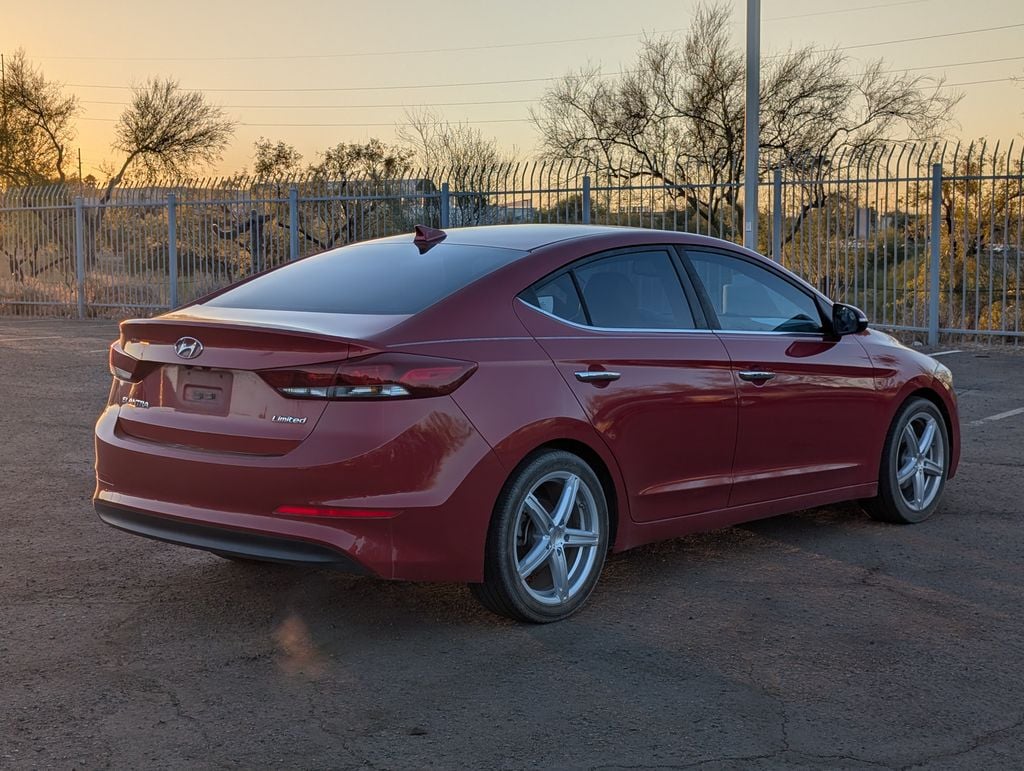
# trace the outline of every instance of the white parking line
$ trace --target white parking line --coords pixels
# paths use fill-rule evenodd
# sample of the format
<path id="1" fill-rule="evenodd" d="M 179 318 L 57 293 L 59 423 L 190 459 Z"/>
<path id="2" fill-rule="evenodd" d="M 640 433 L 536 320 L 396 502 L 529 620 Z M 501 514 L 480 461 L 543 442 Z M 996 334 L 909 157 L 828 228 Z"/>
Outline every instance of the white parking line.
<path id="1" fill-rule="evenodd" d="M 12 338 L 0 338 L 0 343 L 9 342 L 14 342 L 49 339 L 57 339 L 63 337 L 59 335 L 50 335 L 48 336 L 16 337 Z"/>
<path id="2" fill-rule="evenodd" d="M 1015 416 L 1020 414 L 1024 414 L 1024 407 L 1021 407 L 993 415 L 977 420 L 971 421 L 969 425 L 974 426 L 981 425 L 990 422 L 996 421 Z"/>
<path id="3" fill-rule="evenodd" d="M 942 351 L 929 354 L 932 357 L 937 357 L 949 355 L 958 353 L 962 353 L 963 351 L 959 349 L 956 350 Z"/>

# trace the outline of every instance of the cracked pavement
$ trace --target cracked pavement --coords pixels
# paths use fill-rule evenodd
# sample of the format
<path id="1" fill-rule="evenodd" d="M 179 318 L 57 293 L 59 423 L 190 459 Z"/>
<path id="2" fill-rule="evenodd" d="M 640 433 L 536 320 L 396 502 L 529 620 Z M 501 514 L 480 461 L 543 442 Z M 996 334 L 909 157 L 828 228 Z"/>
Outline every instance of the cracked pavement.
<path id="1" fill-rule="evenodd" d="M 517 625 L 486 614 L 461 586 L 401 584 L 278 566 L 252 566 L 125 535 L 102 525 L 91 511 L 91 426 L 108 390 L 104 345 L 116 334 L 111 323 L 4 319 L 0 321 L 3 537 L 0 541 L 0 768 L 699 768 L 708 769 L 815 768 L 1019 768 L 1024 752 L 1024 540 L 1022 530 L 1024 414 L 975 426 L 969 422 L 1024 406 L 1024 356 L 1015 348 L 971 348 L 944 358 L 962 393 L 963 461 L 936 517 L 921 526 L 899 527 L 872 522 L 853 505 L 813 510 L 613 555 L 591 603 L 572 621 L 543 627 Z"/>

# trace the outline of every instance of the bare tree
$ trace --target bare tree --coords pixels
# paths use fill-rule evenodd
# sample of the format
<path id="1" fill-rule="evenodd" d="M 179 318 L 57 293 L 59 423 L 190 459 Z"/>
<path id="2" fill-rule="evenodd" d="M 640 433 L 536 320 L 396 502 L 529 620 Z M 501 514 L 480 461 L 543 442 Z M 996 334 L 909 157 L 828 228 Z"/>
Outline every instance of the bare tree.
<path id="1" fill-rule="evenodd" d="M 280 140 L 275 143 L 264 137 L 260 137 L 254 144 L 254 162 L 253 173 L 257 178 L 266 179 L 297 175 L 300 171 L 303 155 L 296 150 L 294 146 Z"/>
<path id="2" fill-rule="evenodd" d="M 342 142 L 322 152 L 318 162 L 310 165 L 309 172 L 314 179 L 329 183 L 339 195 L 339 202 L 343 216 L 333 221 L 342 223 L 341 229 L 334 224 L 326 228 L 326 238 L 320 246 L 330 248 L 341 243 L 350 243 L 359 239 L 361 227 L 373 233 L 383 229 L 383 224 L 396 216 L 395 202 L 383 199 L 379 194 L 401 192 L 402 179 L 411 171 L 411 154 L 409 150 L 372 138 L 364 144 Z"/>
<path id="3" fill-rule="evenodd" d="M 8 217 L 8 224 L 20 219 L 22 227 L 9 228 L 0 247 L 0 252 L 6 257 L 11 277 L 18 282 L 40 275 L 61 262 L 68 262 L 71 246 L 56 234 L 66 231 L 72 214 L 65 208 L 47 208 L 28 207 L 29 195 L 28 186 L 66 181 L 65 165 L 69 143 L 74 137 L 73 121 L 78 112 L 77 99 L 65 94 L 61 85 L 46 79 L 41 70 L 31 64 L 22 49 L 6 60 L 0 87 L 0 187 L 20 187 L 25 209 Z M 55 192 L 65 200 L 69 197 L 66 189 L 60 188 Z"/>
<path id="4" fill-rule="evenodd" d="M 24 185 L 55 180 L 62 182 L 66 180 L 65 165 L 68 153 L 68 144 L 75 135 L 73 122 L 80 109 L 76 97 L 64 94 L 62 85 L 46 79 L 41 70 L 30 63 L 24 51 L 19 49 L 5 64 L 0 97 L 0 183 Z"/>
<path id="5" fill-rule="evenodd" d="M 210 164 L 219 159 L 233 134 L 235 123 L 227 117 L 221 108 L 209 103 L 201 92 L 181 90 L 174 79 L 152 79 L 133 90 L 131 100 L 117 123 L 112 148 L 124 153 L 124 161 L 107 182 L 100 204 L 106 204 L 129 170 L 151 179 L 161 176 L 182 177 L 194 166 Z"/>
<path id="6" fill-rule="evenodd" d="M 448 181 L 453 192 L 451 200 L 456 223 L 461 225 L 478 224 L 486 220 L 488 209 L 487 196 L 477 191 L 494 187 L 497 180 L 490 177 L 500 175 L 511 167 L 517 154 L 515 148 L 510 151 L 502 150 L 495 138 L 486 137 L 481 130 L 466 123 L 452 123 L 442 119 L 435 111 L 425 109 L 406 113 L 407 123 L 398 127 L 396 133 L 398 138 L 409 150 L 425 172 L 436 179 L 421 181 L 425 192 L 433 192 L 439 181 Z"/>
<path id="7" fill-rule="evenodd" d="M 394 199 L 395 192 L 400 192 L 410 169 L 411 151 L 373 138 L 364 143 L 340 143 L 317 154 L 317 160 L 303 166 L 301 154 L 290 143 L 261 138 L 254 145 L 254 170 L 261 183 L 277 187 L 270 195 L 280 200 L 283 191 L 279 187 L 288 175 L 298 187 L 307 191 L 311 199 L 298 203 L 296 234 L 315 251 L 322 251 L 386 230 L 400 214 L 401 204 Z M 266 239 L 278 237 L 293 227 L 287 202 L 280 202 L 261 213 L 254 209 L 231 227 L 215 229 L 222 240 L 235 242 L 252 256 L 255 263 Z"/>
<path id="8" fill-rule="evenodd" d="M 743 177 L 744 53 L 730 40 L 730 5 L 723 3 L 698 5 L 692 26 L 683 39 L 660 37 L 645 39 L 634 67 L 616 80 L 605 76 L 597 66 L 563 76 L 546 93 L 532 114 L 548 157 L 582 159 L 622 179 L 645 176 L 663 183 L 668 194 L 711 223 L 739 211 L 738 194 Z M 882 61 L 871 62 L 861 74 L 852 73 L 849 60 L 840 51 L 803 47 L 765 59 L 761 85 L 761 172 L 774 167 L 790 168 L 816 180 L 823 174 L 825 160 L 843 148 L 861 148 L 901 138 L 931 138 L 950 123 L 959 95 L 942 90 L 943 80 L 887 72 Z M 811 208 L 823 205 L 825 195 L 820 186 L 809 196 Z"/>
<path id="9" fill-rule="evenodd" d="M 398 127 L 396 133 L 399 140 L 412 154 L 423 169 L 449 169 L 493 168 L 513 162 L 515 150 L 510 153 L 500 149 L 496 139 L 486 137 L 481 130 L 466 123 L 452 123 L 442 119 L 434 110 L 422 109 L 418 111 L 406 111 L 407 123 Z"/>
<path id="10" fill-rule="evenodd" d="M 390 145 L 376 138 L 372 138 L 364 144 L 348 143 L 342 142 L 319 153 L 320 161 L 309 165 L 309 172 L 318 179 L 342 182 L 357 180 L 376 181 L 398 178 L 408 173 L 411 167 L 412 152 L 404 148 Z"/>

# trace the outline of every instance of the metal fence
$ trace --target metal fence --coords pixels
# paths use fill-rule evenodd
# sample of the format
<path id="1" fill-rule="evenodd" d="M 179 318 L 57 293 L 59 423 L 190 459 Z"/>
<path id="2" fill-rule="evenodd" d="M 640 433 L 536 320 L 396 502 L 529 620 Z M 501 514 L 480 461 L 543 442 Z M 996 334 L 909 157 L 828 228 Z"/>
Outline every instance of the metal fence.
<path id="1" fill-rule="evenodd" d="M 615 224 L 701 233 L 742 242 L 743 196 L 740 183 L 689 183 L 643 167 L 597 168 L 581 162 L 535 163 L 485 169 L 424 171 L 398 179 L 318 180 L 263 180 L 240 177 L 183 181 L 168 185 L 121 187 L 106 201 L 96 189 L 74 184 L 0 192 L 0 314 L 121 317 L 152 314 L 181 304 L 260 270 L 351 242 L 410 231 L 416 223 L 438 227 L 535 222 Z M 940 334 L 1012 340 L 1024 337 L 1021 291 L 1024 226 L 1024 149 L 983 143 L 964 145 L 892 145 L 794 163 L 765 173 L 759 195 L 760 249 L 837 299 L 861 306 L 877 326 L 914 333 L 935 344 Z"/>

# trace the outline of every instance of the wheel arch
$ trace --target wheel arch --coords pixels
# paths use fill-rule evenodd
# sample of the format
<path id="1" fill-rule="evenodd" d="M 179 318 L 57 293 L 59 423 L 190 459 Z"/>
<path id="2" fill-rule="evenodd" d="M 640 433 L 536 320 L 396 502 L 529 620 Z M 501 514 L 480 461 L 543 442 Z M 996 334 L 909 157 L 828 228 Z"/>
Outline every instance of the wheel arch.
<path id="1" fill-rule="evenodd" d="M 609 509 L 609 548 L 616 550 L 616 540 L 630 525 L 630 517 L 624 482 L 617 461 L 590 426 L 562 422 L 560 431 L 533 432 L 528 441 L 524 441 L 527 437 L 520 435 L 496 447 L 497 454 L 508 471 L 503 485 L 508 484 L 525 462 L 540 452 L 551 450 L 565 451 L 580 457 L 593 469 L 601 484 Z"/>
<path id="2" fill-rule="evenodd" d="M 947 406 L 941 397 L 935 390 L 926 387 L 922 387 L 908 394 L 901 404 L 900 407 L 912 398 L 923 398 L 931 402 L 937 407 L 941 414 L 945 423 L 948 435 L 952 437 L 952 421 Z"/>
<path id="3" fill-rule="evenodd" d="M 562 438 L 550 440 L 535 448 L 524 457 L 530 457 L 540 452 L 548 450 L 559 450 L 568 452 L 581 458 L 592 468 L 599 480 L 609 508 L 609 533 L 608 544 L 610 548 L 614 548 L 619 529 L 619 521 L 622 516 L 623 507 L 620 501 L 620 496 L 616 486 L 616 482 L 607 464 L 598 452 L 584 442 L 576 439 Z"/>

